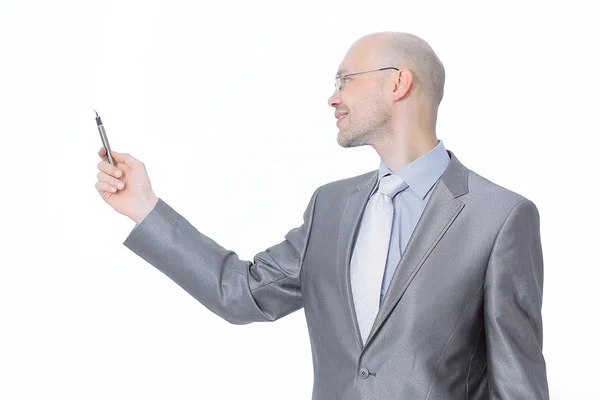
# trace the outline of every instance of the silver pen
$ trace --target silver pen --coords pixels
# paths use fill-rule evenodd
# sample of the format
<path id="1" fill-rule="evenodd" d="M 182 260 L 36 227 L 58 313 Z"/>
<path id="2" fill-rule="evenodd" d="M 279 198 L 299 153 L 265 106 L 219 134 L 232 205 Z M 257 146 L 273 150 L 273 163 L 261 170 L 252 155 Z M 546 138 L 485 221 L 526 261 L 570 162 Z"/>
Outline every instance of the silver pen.
<path id="1" fill-rule="evenodd" d="M 110 146 L 108 141 L 104 127 L 102 123 L 101 119 L 95 109 L 94 108 L 94 112 L 96 113 L 96 119 L 97 125 L 104 148 L 105 147 L 108 160 L 113 166 L 117 166 L 116 165 L 112 157 Z"/>

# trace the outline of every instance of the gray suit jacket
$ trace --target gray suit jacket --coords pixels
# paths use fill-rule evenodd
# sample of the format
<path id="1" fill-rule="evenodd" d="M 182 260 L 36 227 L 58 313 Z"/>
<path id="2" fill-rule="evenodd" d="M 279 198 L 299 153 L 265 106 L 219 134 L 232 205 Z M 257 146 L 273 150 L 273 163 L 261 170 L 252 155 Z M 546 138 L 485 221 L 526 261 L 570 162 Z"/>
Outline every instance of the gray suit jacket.
<path id="1" fill-rule="evenodd" d="M 361 217 L 378 176 L 377 170 L 358 176 L 325 184 L 315 190 L 305 211 L 303 224 L 287 233 L 284 241 L 255 255 L 253 261 L 240 260 L 235 252 L 224 248 L 200 232 L 161 199 L 141 223 L 134 228 L 123 244 L 169 277 L 210 310 L 233 324 L 276 320 L 303 307 L 310 337 L 314 367 L 313 400 L 354 399 L 450 400 L 491 399 L 532 400 L 549 398 L 545 362 L 542 352 L 542 304 L 543 264 L 538 211 L 533 202 L 486 179 L 462 165 L 449 150 L 450 162 L 425 207 L 398 265 L 369 337 L 363 347 L 354 310 L 349 272 L 350 260 Z"/>

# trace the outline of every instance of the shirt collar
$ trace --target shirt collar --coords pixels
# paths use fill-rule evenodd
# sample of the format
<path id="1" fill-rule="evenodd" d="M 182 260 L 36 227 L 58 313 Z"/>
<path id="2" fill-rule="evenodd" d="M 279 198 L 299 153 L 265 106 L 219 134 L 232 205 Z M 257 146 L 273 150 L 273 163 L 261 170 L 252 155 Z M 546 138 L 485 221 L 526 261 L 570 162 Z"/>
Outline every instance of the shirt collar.
<path id="1" fill-rule="evenodd" d="M 432 149 L 403 167 L 395 174 L 401 177 L 407 183 L 409 188 L 418 196 L 423 200 L 427 194 L 440 177 L 448 165 L 450 158 L 441 140 L 438 140 L 438 144 Z M 394 173 L 385 164 L 381 159 L 379 170 L 378 181 L 370 196 L 377 191 L 381 178 L 386 175 Z"/>

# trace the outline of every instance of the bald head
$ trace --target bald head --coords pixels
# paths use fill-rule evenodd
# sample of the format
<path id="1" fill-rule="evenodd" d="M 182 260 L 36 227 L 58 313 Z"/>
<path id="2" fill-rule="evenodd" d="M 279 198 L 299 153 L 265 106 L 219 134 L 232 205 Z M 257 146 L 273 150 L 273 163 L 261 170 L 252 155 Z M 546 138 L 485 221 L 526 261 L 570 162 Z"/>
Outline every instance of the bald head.
<path id="1" fill-rule="evenodd" d="M 335 90 L 328 100 L 328 104 L 336 109 L 337 124 L 339 128 L 338 143 L 343 147 L 352 147 L 364 145 L 371 145 L 394 166 L 401 165 L 416 154 L 426 152 L 435 145 L 438 108 L 443 96 L 445 76 L 444 67 L 430 46 L 422 39 L 412 34 L 396 32 L 380 32 L 363 36 L 352 45 L 339 65 Z M 396 67 L 397 71 L 386 67 Z"/>
<path id="2" fill-rule="evenodd" d="M 399 32 L 378 32 L 361 37 L 352 46 L 350 51 L 356 51 L 363 54 L 365 61 L 371 64 L 374 68 L 392 66 L 400 68 L 407 68 L 413 73 L 413 83 L 433 107 L 437 108 L 442 100 L 445 78 L 445 71 L 443 65 L 429 44 L 417 36 L 409 33 Z"/>

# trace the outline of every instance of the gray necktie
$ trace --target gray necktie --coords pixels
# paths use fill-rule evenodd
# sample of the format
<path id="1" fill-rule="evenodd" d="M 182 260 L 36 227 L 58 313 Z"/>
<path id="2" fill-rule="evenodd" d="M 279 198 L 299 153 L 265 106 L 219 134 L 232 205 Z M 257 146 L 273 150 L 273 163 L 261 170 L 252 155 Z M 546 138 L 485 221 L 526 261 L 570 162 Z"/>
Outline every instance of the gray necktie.
<path id="1" fill-rule="evenodd" d="M 385 269 L 391 234 L 394 211 L 392 199 L 399 192 L 407 188 L 407 184 L 402 178 L 395 174 L 389 174 L 381 178 L 377 192 L 370 198 L 366 207 L 360 227 L 350 264 L 351 272 L 351 285 L 355 310 L 363 342 L 367 339 L 379 309 L 382 280 Z"/>

